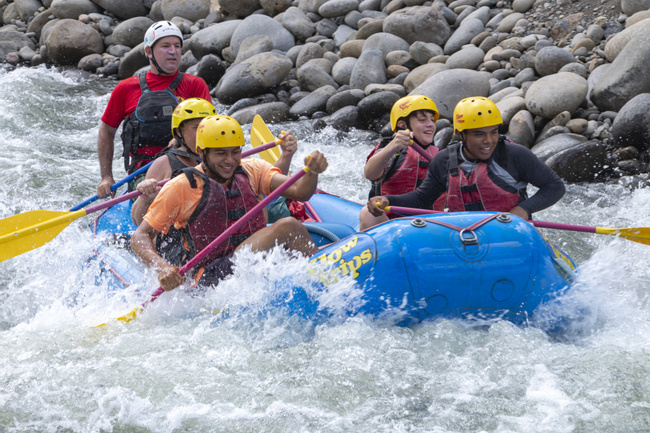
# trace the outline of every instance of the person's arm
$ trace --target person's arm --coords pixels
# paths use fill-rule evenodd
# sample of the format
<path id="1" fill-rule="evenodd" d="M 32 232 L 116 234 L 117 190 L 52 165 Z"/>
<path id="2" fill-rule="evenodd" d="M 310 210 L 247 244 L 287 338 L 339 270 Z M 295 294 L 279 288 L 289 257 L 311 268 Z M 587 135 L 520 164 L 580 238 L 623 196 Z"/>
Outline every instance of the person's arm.
<path id="1" fill-rule="evenodd" d="M 291 131 L 283 132 L 277 137 L 283 141 L 280 145 L 282 151 L 279 159 L 275 162 L 274 167 L 279 168 L 282 174 L 287 175 L 289 171 L 292 159 L 298 148 L 297 143 L 297 139 Z"/>
<path id="2" fill-rule="evenodd" d="M 143 221 L 133 235 L 130 244 L 132 249 L 145 265 L 157 271 L 158 275 L 158 279 L 163 289 L 167 291 L 172 290 L 180 285 L 184 282 L 184 277 L 178 273 L 178 268 L 169 264 L 166 260 L 157 253 L 154 242 L 155 238 L 159 234 L 148 222 Z"/>
<path id="3" fill-rule="evenodd" d="M 161 188 L 158 184 L 161 180 L 168 179 L 171 175 L 171 168 L 168 157 L 166 155 L 157 158 L 148 170 L 144 180 L 138 184 L 136 189 L 144 194 L 137 198 L 132 207 L 131 212 L 131 216 L 135 225 L 140 225 L 149 207 L 157 195 Z"/>
<path id="4" fill-rule="evenodd" d="M 376 151 L 368 160 L 364 168 L 364 176 L 371 181 L 375 181 L 381 179 L 385 174 L 391 160 L 399 150 L 408 148 L 412 137 L 411 138 L 412 133 L 407 130 L 400 130 L 395 135 L 394 139 L 384 147 Z"/>
<path id="5" fill-rule="evenodd" d="M 517 169 L 520 178 L 538 188 L 538 191 L 532 196 L 518 204 L 511 212 L 523 218 L 526 215 L 521 215 L 517 213 L 517 207 L 529 214 L 527 220 L 534 213 L 550 207 L 562 198 L 565 193 L 565 185 L 561 178 L 548 166 L 540 160 L 528 149 L 519 145 L 512 145 L 517 146 L 508 159 L 509 163 L 513 163 Z"/>
<path id="6" fill-rule="evenodd" d="M 318 179 L 318 175 L 324 172 L 328 165 L 327 161 L 324 155 L 320 151 L 315 151 L 305 158 L 305 166 L 309 169 L 304 176 L 286 190 L 281 196 L 299 201 L 308 201 L 316 190 Z M 273 191 L 288 179 L 288 176 L 281 174 L 275 174 L 271 180 L 270 190 Z"/>
<path id="7" fill-rule="evenodd" d="M 115 183 L 112 171 L 112 164 L 114 149 L 114 141 L 117 129 L 110 126 L 103 122 L 100 122 L 97 147 L 100 169 L 101 181 L 97 188 L 97 196 L 103 198 L 112 194 L 110 187 Z"/>

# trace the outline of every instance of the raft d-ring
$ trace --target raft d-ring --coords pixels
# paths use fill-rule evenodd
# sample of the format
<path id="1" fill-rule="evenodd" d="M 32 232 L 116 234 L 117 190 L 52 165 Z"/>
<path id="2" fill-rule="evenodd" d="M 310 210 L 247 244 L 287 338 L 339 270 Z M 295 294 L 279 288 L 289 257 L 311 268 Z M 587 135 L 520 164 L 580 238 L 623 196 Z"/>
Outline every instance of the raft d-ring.
<path id="1" fill-rule="evenodd" d="M 508 223 L 512 221 L 512 220 L 511 216 L 505 213 L 501 213 L 496 217 L 497 221 L 504 223 Z"/>
<path id="2" fill-rule="evenodd" d="M 462 229 L 459 233 L 460 239 L 464 246 L 473 245 L 477 245 L 478 243 L 478 238 L 475 232 L 472 231 L 466 232 L 472 235 L 472 237 L 465 238 L 463 235 L 464 235 L 466 229 Z"/>
<path id="3" fill-rule="evenodd" d="M 411 225 L 415 227 L 420 228 L 426 227 L 427 224 L 426 223 L 423 219 L 417 218 L 416 218 L 411 221 Z"/>

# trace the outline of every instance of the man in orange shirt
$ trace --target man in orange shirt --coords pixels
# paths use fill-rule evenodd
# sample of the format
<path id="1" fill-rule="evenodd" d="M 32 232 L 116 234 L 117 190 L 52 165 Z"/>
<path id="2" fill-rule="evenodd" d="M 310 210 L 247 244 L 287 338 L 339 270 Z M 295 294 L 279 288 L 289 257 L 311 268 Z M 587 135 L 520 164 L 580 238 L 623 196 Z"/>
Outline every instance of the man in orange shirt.
<path id="1" fill-rule="evenodd" d="M 146 265 L 156 269 L 162 289 L 172 290 L 185 280 L 178 272 L 179 267 L 190 260 L 258 203 L 258 194 L 268 195 L 288 179 L 279 169 L 258 158 L 241 159 L 241 147 L 245 145 L 244 135 L 241 127 L 235 119 L 224 115 L 208 116 L 200 122 L 196 138 L 197 151 L 203 162 L 195 168 L 183 168 L 183 173 L 168 182 L 158 194 L 131 240 L 131 247 Z M 246 224 L 197 264 L 201 284 L 215 284 L 231 272 L 231 257 L 240 247 L 249 246 L 254 251 L 266 251 L 277 245 L 308 255 L 318 250 L 304 226 L 293 217 L 284 218 L 267 227 L 264 212 L 251 216 Z M 309 171 L 283 193 L 284 197 L 302 201 L 309 200 L 316 188 L 319 174 L 327 168 L 327 161 L 322 153 L 315 151 L 304 160 Z"/>
<path id="2" fill-rule="evenodd" d="M 119 125 L 123 121 L 122 141 L 124 146 L 125 171 L 131 173 L 153 159 L 155 155 L 164 149 L 171 139 L 171 117 L 174 109 L 178 102 L 191 97 L 196 97 L 211 101 L 209 90 L 203 79 L 179 71 L 183 38 L 181 31 L 169 21 L 161 21 L 154 24 L 147 30 L 144 40 L 144 51 L 150 63 L 150 70 L 135 77 L 128 78 L 120 82 L 113 91 L 101 120 L 97 144 L 100 167 L 101 181 L 97 188 L 97 196 L 104 197 L 111 195 L 110 187 L 114 182 L 112 166 L 115 136 Z"/>

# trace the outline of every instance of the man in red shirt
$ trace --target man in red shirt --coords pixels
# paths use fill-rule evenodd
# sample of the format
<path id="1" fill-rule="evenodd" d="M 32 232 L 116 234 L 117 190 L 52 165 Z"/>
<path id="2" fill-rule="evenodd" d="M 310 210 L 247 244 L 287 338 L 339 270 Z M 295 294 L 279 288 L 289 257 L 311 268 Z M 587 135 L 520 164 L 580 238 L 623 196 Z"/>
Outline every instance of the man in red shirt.
<path id="1" fill-rule="evenodd" d="M 144 40 L 144 51 L 150 63 L 150 71 L 121 81 L 113 91 L 101 120 L 98 138 L 98 156 L 100 165 L 101 181 L 97 188 L 97 196 L 104 197 L 111 195 L 110 187 L 114 183 L 112 167 L 115 134 L 120 124 L 124 120 L 122 138 L 124 147 L 125 169 L 130 173 L 151 160 L 159 152 L 166 147 L 171 138 L 171 116 L 177 103 L 187 98 L 196 97 L 211 101 L 209 90 L 202 78 L 179 72 L 183 36 L 178 27 L 168 21 L 154 23 L 147 31 Z"/>

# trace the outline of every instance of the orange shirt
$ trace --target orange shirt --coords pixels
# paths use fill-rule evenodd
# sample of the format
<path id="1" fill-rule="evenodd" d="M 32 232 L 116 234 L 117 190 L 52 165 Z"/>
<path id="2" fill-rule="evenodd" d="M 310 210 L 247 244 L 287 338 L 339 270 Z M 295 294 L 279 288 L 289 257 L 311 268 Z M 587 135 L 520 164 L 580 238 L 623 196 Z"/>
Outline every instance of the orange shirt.
<path id="1" fill-rule="evenodd" d="M 201 199 L 203 183 L 203 179 L 197 177 L 197 188 L 191 188 L 186 175 L 179 175 L 165 184 L 150 206 L 144 220 L 158 232 L 166 234 L 172 225 L 178 229 L 184 228 Z M 262 159 L 256 158 L 241 159 L 241 165 L 248 176 L 251 188 L 258 196 L 270 194 L 271 179 L 281 171 Z M 199 171 L 203 172 L 201 165 L 196 167 Z"/>

